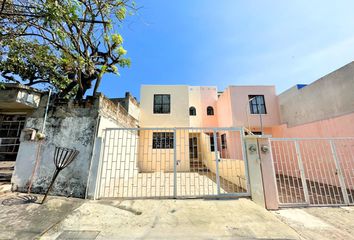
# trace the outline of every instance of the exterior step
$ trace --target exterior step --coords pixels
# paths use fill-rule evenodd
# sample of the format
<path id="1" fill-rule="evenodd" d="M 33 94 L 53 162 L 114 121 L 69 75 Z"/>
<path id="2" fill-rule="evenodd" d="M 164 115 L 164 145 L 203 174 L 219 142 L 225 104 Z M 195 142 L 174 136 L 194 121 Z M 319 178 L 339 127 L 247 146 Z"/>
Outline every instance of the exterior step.
<path id="1" fill-rule="evenodd" d="M 0 161 L 0 182 L 11 182 L 12 174 L 14 169 L 15 163 L 15 161 Z"/>
<path id="2" fill-rule="evenodd" d="M 0 171 L 3 170 L 14 170 L 15 162 L 16 161 L 0 161 Z"/>
<path id="3" fill-rule="evenodd" d="M 5 173 L 2 171 L 0 171 L 0 182 L 11 182 L 12 175 L 12 171 L 9 173 Z"/>

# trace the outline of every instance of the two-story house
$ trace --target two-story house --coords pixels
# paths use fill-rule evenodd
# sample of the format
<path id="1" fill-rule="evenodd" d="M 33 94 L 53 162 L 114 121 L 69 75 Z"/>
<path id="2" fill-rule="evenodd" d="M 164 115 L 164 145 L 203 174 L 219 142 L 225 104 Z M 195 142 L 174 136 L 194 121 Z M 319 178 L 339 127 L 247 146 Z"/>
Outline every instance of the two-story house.
<path id="1" fill-rule="evenodd" d="M 243 152 L 241 139 L 244 132 L 238 131 L 244 126 L 249 126 L 252 131 L 270 133 L 271 126 L 279 124 L 279 117 L 277 99 L 274 86 L 231 86 L 220 94 L 215 86 L 157 85 L 142 85 L 141 90 L 140 105 L 141 109 L 140 124 L 139 159 L 138 163 L 140 171 L 173 171 L 175 152 L 178 164 L 177 171 L 184 172 L 200 172 L 204 170 L 216 171 L 215 158 L 220 159 L 219 172 L 226 179 L 233 182 L 236 175 L 232 177 L 225 171 L 244 173 Z M 235 127 L 235 132 L 229 129 Z M 244 183 L 239 185 L 244 187 Z"/>

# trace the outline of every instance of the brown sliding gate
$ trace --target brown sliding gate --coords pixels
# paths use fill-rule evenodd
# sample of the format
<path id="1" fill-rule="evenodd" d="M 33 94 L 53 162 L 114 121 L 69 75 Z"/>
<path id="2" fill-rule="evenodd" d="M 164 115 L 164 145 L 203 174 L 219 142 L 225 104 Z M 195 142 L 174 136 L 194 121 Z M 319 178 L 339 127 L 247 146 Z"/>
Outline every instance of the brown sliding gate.
<path id="1" fill-rule="evenodd" d="M 94 198 L 190 198 L 215 196 L 219 197 L 226 196 L 249 196 L 249 185 L 243 139 L 243 128 L 238 128 L 117 128 L 113 129 L 106 129 L 102 142 L 101 155 L 99 170 L 99 184 Z"/>
<path id="2" fill-rule="evenodd" d="M 279 204 L 279 206 L 320 205 L 354 205 L 354 138 L 307 139 L 280 139 L 272 138 L 270 140 L 272 157 L 273 159 Z"/>

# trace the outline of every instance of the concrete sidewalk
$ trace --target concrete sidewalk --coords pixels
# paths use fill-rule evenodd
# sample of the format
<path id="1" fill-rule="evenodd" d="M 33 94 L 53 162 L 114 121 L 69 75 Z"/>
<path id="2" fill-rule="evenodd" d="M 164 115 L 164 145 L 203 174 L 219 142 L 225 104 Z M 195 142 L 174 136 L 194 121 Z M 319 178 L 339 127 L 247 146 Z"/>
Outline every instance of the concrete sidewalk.
<path id="1" fill-rule="evenodd" d="M 19 204 L 18 202 L 23 200 L 23 198 L 29 195 L 14 193 L 6 193 L 5 195 L 3 190 L 0 195 L 0 239 L 34 239 L 39 237 L 43 233 L 64 219 L 82 204 L 85 201 L 78 199 L 72 199 L 60 197 L 50 198 L 45 204 L 41 205 L 37 203 Z M 31 195 L 27 198 L 38 198 L 37 202 L 41 201 L 42 196 Z M 3 184 L 2 190 L 7 189 Z"/>
<path id="2" fill-rule="evenodd" d="M 260 207 L 248 199 L 228 200 L 200 200 L 195 199 L 177 200 L 155 200 L 95 201 L 58 197 L 49 197 L 47 202 L 42 205 L 36 203 L 17 204 L 14 200 L 27 195 L 5 192 L 0 193 L 0 239 L 138 239 L 322 239 L 354 239 L 354 207 L 312 208 L 300 208 L 286 209 L 270 212 Z M 30 195 L 38 198 L 37 202 L 41 200 L 42 196 Z"/>
<path id="3" fill-rule="evenodd" d="M 344 239 L 354 239 L 354 207 L 311 207 L 307 208 L 294 208 L 284 209 L 273 212 L 278 218 L 296 231 L 303 239 L 319 239 L 323 240 Z"/>
<path id="4" fill-rule="evenodd" d="M 64 239 L 78 237 L 86 237 L 86 239 L 300 239 L 298 234 L 292 229 L 278 219 L 271 213 L 258 206 L 248 199 L 240 199 L 238 200 L 146 200 L 124 201 L 88 201 L 83 204 L 64 220 L 46 233 L 41 239 Z"/>

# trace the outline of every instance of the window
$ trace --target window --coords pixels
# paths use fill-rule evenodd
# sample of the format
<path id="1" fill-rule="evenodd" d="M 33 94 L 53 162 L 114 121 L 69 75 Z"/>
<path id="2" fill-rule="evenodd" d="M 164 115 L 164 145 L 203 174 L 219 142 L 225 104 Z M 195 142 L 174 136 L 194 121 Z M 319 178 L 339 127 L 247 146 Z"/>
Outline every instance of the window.
<path id="1" fill-rule="evenodd" d="M 154 100 L 153 113 L 162 114 L 166 114 L 170 113 L 170 95 L 168 94 L 155 94 L 154 96 Z"/>
<path id="2" fill-rule="evenodd" d="M 189 115 L 192 116 L 196 116 L 196 108 L 194 107 L 190 107 L 189 110 Z"/>
<path id="3" fill-rule="evenodd" d="M 210 137 L 210 151 L 213 152 L 215 151 L 214 138 L 213 134 L 211 132 Z"/>
<path id="4" fill-rule="evenodd" d="M 250 109 L 250 113 L 253 114 L 267 114 L 264 97 L 264 95 L 249 95 Z"/>
<path id="5" fill-rule="evenodd" d="M 221 145 L 222 149 L 226 149 L 227 148 L 226 135 L 227 134 L 222 134 L 221 137 Z"/>
<path id="6" fill-rule="evenodd" d="M 262 132 L 256 131 L 252 131 L 252 134 L 255 135 L 262 135 Z M 245 131 L 245 135 L 250 135 L 249 132 Z"/>
<path id="7" fill-rule="evenodd" d="M 174 147 L 174 133 L 172 132 L 154 132 L 153 135 L 153 149 L 173 149 Z"/>
<path id="8" fill-rule="evenodd" d="M 209 106 L 207 108 L 207 115 L 214 115 L 214 111 L 213 107 Z"/>

